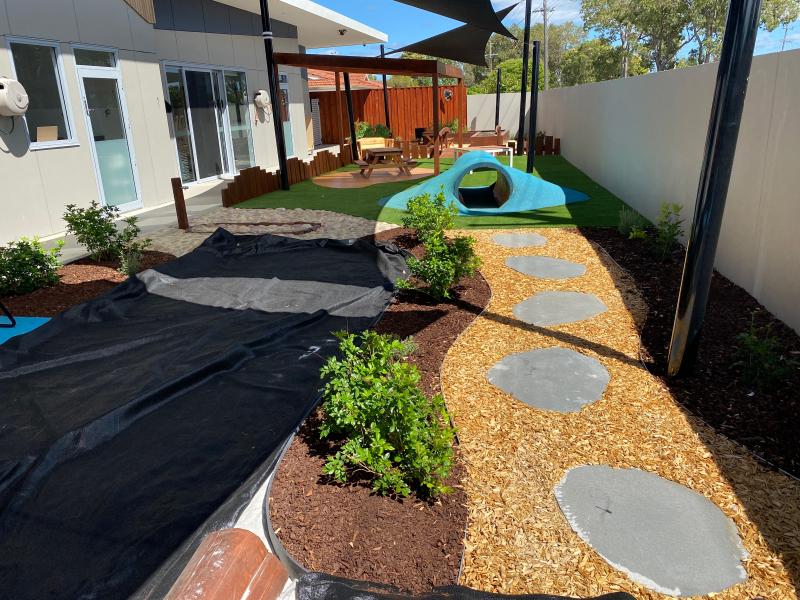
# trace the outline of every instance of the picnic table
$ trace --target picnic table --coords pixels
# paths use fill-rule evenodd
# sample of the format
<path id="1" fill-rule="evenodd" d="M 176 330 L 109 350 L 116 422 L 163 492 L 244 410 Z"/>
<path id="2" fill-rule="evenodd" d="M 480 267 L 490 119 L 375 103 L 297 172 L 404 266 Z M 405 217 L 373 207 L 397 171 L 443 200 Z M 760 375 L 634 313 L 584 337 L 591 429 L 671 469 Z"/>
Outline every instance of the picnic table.
<path id="1" fill-rule="evenodd" d="M 365 161 L 357 160 L 356 163 L 360 168 L 361 175 L 367 178 L 371 176 L 373 170 L 378 169 L 391 169 L 395 168 L 399 170 L 401 175 L 406 174 L 410 175 L 410 169 L 417 165 L 417 162 L 409 159 L 404 159 L 402 148 L 396 147 L 377 147 L 365 149 Z"/>

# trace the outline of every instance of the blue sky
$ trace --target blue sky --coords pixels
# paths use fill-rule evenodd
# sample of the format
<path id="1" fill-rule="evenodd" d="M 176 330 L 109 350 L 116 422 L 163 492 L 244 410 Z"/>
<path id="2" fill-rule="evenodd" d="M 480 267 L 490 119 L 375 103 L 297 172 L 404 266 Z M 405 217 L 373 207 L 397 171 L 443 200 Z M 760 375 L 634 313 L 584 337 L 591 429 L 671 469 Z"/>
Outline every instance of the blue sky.
<path id="1" fill-rule="evenodd" d="M 388 48 L 397 48 L 456 27 L 461 23 L 390 0 L 315 0 L 320 4 L 389 34 Z M 571 20 L 580 23 L 580 0 L 548 0 L 549 7 L 555 7 L 551 20 L 558 23 Z M 784 29 L 779 29 L 771 33 L 760 31 L 756 47 L 756 54 L 780 51 L 784 36 Z M 372 56 L 379 54 L 379 48 L 375 46 L 340 47 L 333 50 L 319 50 L 315 52 L 336 52 L 340 54 L 367 55 Z M 785 46 L 787 50 L 800 48 L 800 20 L 789 27 Z M 513 11 L 504 23 L 522 22 L 524 15 L 524 4 Z M 495 8 L 499 9 L 510 5 L 513 0 L 493 0 Z M 533 0 L 534 9 L 541 8 L 541 0 Z M 534 22 L 541 19 L 540 15 L 534 15 Z"/>

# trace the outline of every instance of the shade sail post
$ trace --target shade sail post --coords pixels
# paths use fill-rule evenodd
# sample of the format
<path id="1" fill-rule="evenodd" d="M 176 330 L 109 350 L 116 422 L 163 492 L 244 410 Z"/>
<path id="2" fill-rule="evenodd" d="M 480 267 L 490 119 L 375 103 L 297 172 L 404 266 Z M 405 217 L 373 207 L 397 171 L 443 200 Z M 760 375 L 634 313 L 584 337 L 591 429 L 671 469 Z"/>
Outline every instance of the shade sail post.
<path id="1" fill-rule="evenodd" d="M 391 130 L 390 116 L 389 101 L 388 90 L 387 77 L 385 73 L 382 76 L 383 91 L 383 95 L 385 116 L 385 122 L 387 129 Z M 380 45 L 381 54 L 381 58 L 385 58 L 385 48 L 383 44 Z"/>
<path id="2" fill-rule="evenodd" d="M 352 92 L 351 87 L 349 73 L 345 71 L 344 75 L 344 79 L 346 99 L 351 143 L 351 153 L 353 161 L 359 160 L 360 158 L 358 152 L 354 115 Z"/>
<path id="3" fill-rule="evenodd" d="M 690 371 L 695 361 L 707 304 L 716 253 L 744 105 L 755 43 L 759 26 L 760 0 L 734 0 L 730 3 L 720 58 L 694 215 L 690 234 L 670 344 L 667 371 L 670 376 L 682 375 Z"/>
<path id="4" fill-rule="evenodd" d="M 287 157 L 279 93 L 278 78 L 278 68 L 274 58 L 273 35 L 271 29 L 268 4 L 267 0 L 260 0 L 261 21 L 267 69 L 268 84 L 273 116 L 273 120 L 278 158 L 281 187 L 284 191 L 290 189 L 287 164 Z"/>
<path id="5" fill-rule="evenodd" d="M 518 124 L 519 128 L 517 138 L 516 154 L 521 156 L 524 152 L 525 128 L 525 111 L 527 102 L 528 73 L 530 49 L 530 33 L 532 4 L 532 0 L 526 0 L 526 7 L 524 37 L 523 48 L 523 60 L 521 82 L 520 105 L 520 112 Z"/>
<path id="6" fill-rule="evenodd" d="M 434 169 L 434 175 L 440 175 L 440 144 L 441 140 L 439 138 L 440 118 L 439 111 L 439 79 L 438 74 L 433 76 L 432 81 L 433 111 L 433 147 Z"/>
<path id="7" fill-rule="evenodd" d="M 528 146 L 526 170 L 527 173 L 532 173 L 534 168 L 537 124 L 538 102 L 538 84 L 539 70 L 540 42 L 537 40 L 533 42 L 533 71 L 532 76 L 533 78 L 532 85 L 529 120 L 529 132 L 528 136 L 529 140 Z"/>
<path id="8" fill-rule="evenodd" d="M 495 121 L 495 129 L 500 125 L 500 115 L 501 93 L 501 79 L 502 71 L 499 67 L 497 70 L 496 86 Z"/>

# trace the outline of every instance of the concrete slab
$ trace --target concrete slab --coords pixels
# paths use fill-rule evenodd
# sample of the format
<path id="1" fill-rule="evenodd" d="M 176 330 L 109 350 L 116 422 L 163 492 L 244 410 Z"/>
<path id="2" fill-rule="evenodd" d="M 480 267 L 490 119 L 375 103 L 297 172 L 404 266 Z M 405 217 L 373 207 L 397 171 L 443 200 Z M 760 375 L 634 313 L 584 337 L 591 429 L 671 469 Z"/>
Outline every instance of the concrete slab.
<path id="1" fill-rule="evenodd" d="M 521 273 L 535 277 L 545 279 L 565 279 L 582 276 L 587 271 L 584 265 L 575 263 L 561 259 L 543 256 L 514 256 L 509 258 L 505 261 L 507 266 Z"/>
<path id="2" fill-rule="evenodd" d="M 592 294 L 568 291 L 544 291 L 537 294 L 516 305 L 513 310 L 514 315 L 523 322 L 539 326 L 551 326 L 575 322 L 591 318 L 606 311 L 607 307 L 601 300 Z"/>
<path id="3" fill-rule="evenodd" d="M 559 347 L 551 347 L 508 356 L 496 364 L 488 373 L 489 382 L 523 402 L 534 408 L 564 413 L 577 412 L 585 405 L 600 400 L 610 379 L 609 373 L 599 361 L 570 349 Z"/>
<path id="4" fill-rule="evenodd" d="M 536 233 L 499 233 L 492 236 L 492 241 L 499 245 L 509 248 L 540 247 L 546 245 L 546 238 Z"/>
<path id="5" fill-rule="evenodd" d="M 634 581 L 657 592 L 674 596 L 705 595 L 723 590 L 748 579 L 741 561 L 747 558 L 734 523 L 713 503 L 703 496 L 681 485 L 640 469 L 622 469 L 601 465 L 591 465 L 572 468 L 555 488 L 555 494 L 560 507 L 575 532 L 611 565 L 624 572 Z"/>

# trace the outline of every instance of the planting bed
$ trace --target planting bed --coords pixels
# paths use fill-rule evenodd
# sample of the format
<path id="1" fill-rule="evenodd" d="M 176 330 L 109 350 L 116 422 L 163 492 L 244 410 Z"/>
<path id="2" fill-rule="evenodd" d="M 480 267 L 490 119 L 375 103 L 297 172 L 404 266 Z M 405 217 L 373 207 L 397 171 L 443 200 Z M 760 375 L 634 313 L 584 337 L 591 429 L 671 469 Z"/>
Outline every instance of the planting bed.
<path id="1" fill-rule="evenodd" d="M 64 265 L 59 269 L 60 281 L 53 286 L 37 290 L 25 295 L 5 297 L 0 299 L 15 316 L 29 316 L 52 317 L 71 307 L 84 302 L 107 292 L 127 279 L 126 275 L 117 270 L 118 264 L 110 261 L 98 262 L 87 258 Z M 142 259 L 139 270 L 142 271 L 176 258 L 172 255 L 164 252 L 146 251 Z"/>
<path id="2" fill-rule="evenodd" d="M 321 470 L 331 446 L 318 440 L 318 414 L 305 423 L 281 462 L 271 488 L 270 513 L 272 524 L 287 551 L 306 568 L 345 577 L 390 584 L 412 592 L 429 591 L 432 587 L 457 583 L 467 517 L 466 496 L 462 486 L 465 470 L 457 453 L 456 465 L 448 482 L 454 491 L 432 502 L 413 497 L 401 500 L 373 495 L 368 481 L 342 485 L 333 484 L 321 475 Z M 481 275 L 463 281 L 454 299 L 447 303 L 433 304 L 423 295 L 403 292 L 389 308 L 376 329 L 402 337 L 413 336 L 419 348 L 412 359 L 421 372 L 423 389 L 429 394 L 440 392 L 439 371 L 448 349 L 488 303 L 491 290 Z M 389 240 L 416 253 L 421 249 L 409 230 L 395 230 L 377 235 L 380 241 Z"/>
<path id="3" fill-rule="evenodd" d="M 612 229 L 589 228 L 581 230 L 587 238 L 601 245 L 634 279 L 637 287 L 649 307 L 648 317 L 641 334 L 642 357 L 650 371 L 657 375 L 684 407 L 704 420 L 720 432 L 747 447 L 772 463 L 796 475 L 800 475 L 800 447 L 797 443 L 797 433 L 800 423 L 800 368 L 793 369 L 792 374 L 770 390 L 758 389 L 742 381 L 736 361 L 737 335 L 749 330 L 753 314 L 758 328 L 771 324 L 773 333 L 786 355 L 800 360 L 800 336 L 774 317 L 747 292 L 716 272 L 713 277 L 709 304 L 698 354 L 697 367 L 692 375 L 674 379 L 665 377 L 666 355 L 669 343 L 683 264 L 683 250 L 677 251 L 670 262 L 660 264 L 652 256 L 644 242 L 629 240 Z"/>

